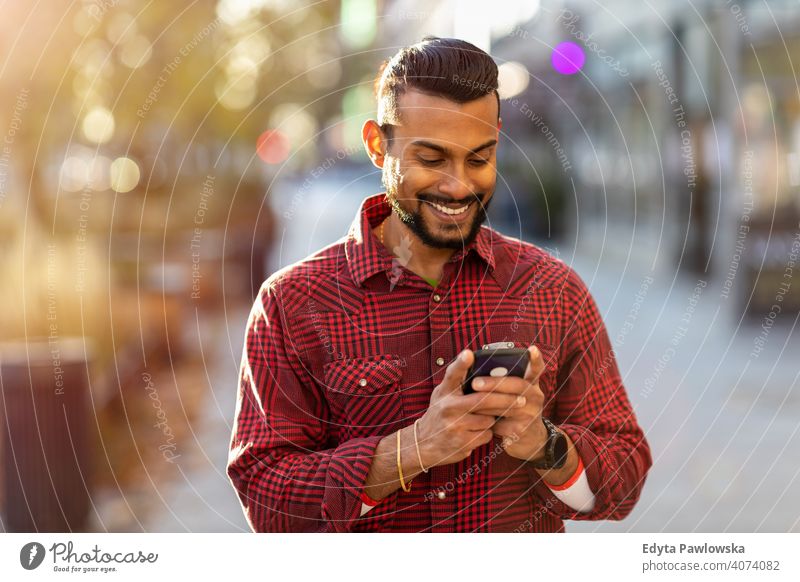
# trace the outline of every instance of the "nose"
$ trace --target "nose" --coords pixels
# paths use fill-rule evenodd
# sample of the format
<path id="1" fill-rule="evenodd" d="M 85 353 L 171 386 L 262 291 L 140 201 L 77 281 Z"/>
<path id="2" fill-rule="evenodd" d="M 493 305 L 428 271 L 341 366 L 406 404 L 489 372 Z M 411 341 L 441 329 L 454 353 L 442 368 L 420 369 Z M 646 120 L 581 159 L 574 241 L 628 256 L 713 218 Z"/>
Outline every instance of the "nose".
<path id="1" fill-rule="evenodd" d="M 442 173 L 438 186 L 438 192 L 457 202 L 465 201 L 474 197 L 475 188 L 468 174 L 460 164 L 455 164 L 447 171 Z"/>

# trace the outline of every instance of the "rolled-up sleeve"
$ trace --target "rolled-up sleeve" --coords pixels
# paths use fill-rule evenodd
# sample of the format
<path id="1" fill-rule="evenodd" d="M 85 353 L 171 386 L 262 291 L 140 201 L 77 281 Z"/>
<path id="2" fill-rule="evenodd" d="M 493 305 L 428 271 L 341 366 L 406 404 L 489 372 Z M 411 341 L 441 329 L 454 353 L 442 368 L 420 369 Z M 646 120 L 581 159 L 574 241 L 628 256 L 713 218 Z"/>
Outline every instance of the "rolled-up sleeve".
<path id="1" fill-rule="evenodd" d="M 563 519 L 582 520 L 621 520 L 629 514 L 638 500 L 652 462 L 649 446 L 636 418 L 621 379 L 611 343 L 595 302 L 585 285 L 574 272 L 570 272 L 563 293 L 563 299 L 566 331 L 563 346 L 565 354 L 558 375 L 558 386 L 551 420 L 571 438 L 584 465 L 589 485 L 596 497 L 592 512 L 579 512 L 561 502 L 539 477 L 539 473 L 530 467 L 537 494 L 548 509 Z"/>
<path id="2" fill-rule="evenodd" d="M 262 287 L 249 315 L 240 369 L 237 401 L 227 468 L 227 473 L 236 490 L 252 530 L 262 532 L 313 531 L 350 531 L 359 518 L 362 505 L 360 497 L 380 436 L 354 439 L 332 446 L 329 431 L 329 412 L 323 389 L 299 356 L 302 352 L 292 340 L 286 315 L 281 307 L 275 284 L 268 281 Z"/>

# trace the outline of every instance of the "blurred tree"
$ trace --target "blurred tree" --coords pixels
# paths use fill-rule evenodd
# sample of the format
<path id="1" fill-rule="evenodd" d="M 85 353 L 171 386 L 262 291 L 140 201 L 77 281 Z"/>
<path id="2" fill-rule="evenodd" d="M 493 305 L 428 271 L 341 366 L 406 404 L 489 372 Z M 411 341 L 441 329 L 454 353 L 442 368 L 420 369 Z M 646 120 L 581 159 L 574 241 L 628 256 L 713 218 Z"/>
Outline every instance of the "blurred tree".
<path id="1" fill-rule="evenodd" d="M 131 0 L 49 0 L 45 6 L 14 6 L 1 25 L 2 47 L 8 56 L 2 76 L 2 110 L 12 112 L 17 93 L 26 88 L 30 94 L 21 130 L 14 145 L 15 176 L 23 191 L 28 183 L 36 211 L 44 223 L 74 232 L 82 192 L 94 202 L 90 230 L 105 233 L 111 225 L 98 207 L 111 213 L 113 205 L 99 197 L 115 201 L 124 226 L 138 229 L 144 198 L 167 196 L 179 212 L 185 199 L 192 209 L 207 174 L 238 181 L 243 175 L 268 176 L 285 163 L 289 171 L 310 165 L 317 158 L 319 122 L 337 118 L 342 107 L 337 88 L 343 73 L 337 30 L 338 2 L 292 3 L 276 0 L 196 0 L 190 3 L 138 2 Z M 289 140 L 289 152 L 268 164 L 256 155 L 256 141 L 269 128 Z M 205 220 L 218 222 L 227 216 L 227 205 L 220 199 Z M 178 213 L 178 222 L 191 223 L 192 212 Z M 235 187 L 219 193 L 230 203 Z M 147 226 L 165 227 L 162 217 Z M 156 216 L 165 209 L 157 203 Z"/>
<path id="2" fill-rule="evenodd" d="M 81 283 L 100 290 L 115 282 L 114 274 L 133 264 L 138 284 L 142 264 L 167 257 L 171 245 L 188 257 L 188 238 L 180 233 L 193 230 L 202 211 L 202 228 L 236 232 L 236 221 L 250 229 L 254 246 L 270 238 L 262 229 L 274 222 L 262 211 L 269 181 L 277 172 L 290 172 L 317 165 L 320 148 L 328 147 L 317 132 L 341 116 L 343 88 L 363 76 L 363 66 L 351 67 L 353 62 L 371 61 L 370 55 L 343 56 L 338 33 L 339 2 L 289 2 L 285 0 L 195 0 L 189 3 L 124 0 L 50 0 L 32 5 L 13 2 L 0 22 L 0 47 L 6 57 L 0 70 L 0 101 L 8 127 L 14 122 L 14 138 L 5 157 L 0 205 L 0 233 L 22 274 L 30 264 L 44 265 L 41 253 L 27 252 L 33 235 L 40 251 L 49 237 L 59 241 L 62 306 Z M 14 278 L 7 296 L 41 297 L 42 280 Z M 204 200 L 204 183 L 213 180 L 213 199 Z M 43 305 L 33 302 L 29 308 L 43 314 Z M 77 326 L 73 333 L 92 333 Z M 109 255 L 104 264 L 93 259 Z M 247 248 L 238 242 L 228 248 Z"/>

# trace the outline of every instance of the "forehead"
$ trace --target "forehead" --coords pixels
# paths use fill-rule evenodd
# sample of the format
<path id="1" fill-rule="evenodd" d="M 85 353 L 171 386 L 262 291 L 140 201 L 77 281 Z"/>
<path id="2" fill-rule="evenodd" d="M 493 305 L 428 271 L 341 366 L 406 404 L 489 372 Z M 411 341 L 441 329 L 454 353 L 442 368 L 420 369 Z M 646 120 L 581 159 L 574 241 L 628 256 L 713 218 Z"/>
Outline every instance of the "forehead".
<path id="1" fill-rule="evenodd" d="M 496 95 L 490 93 L 478 99 L 464 103 L 459 103 L 440 96 L 429 95 L 415 90 L 408 90 L 399 97 L 398 103 L 399 123 L 395 133 L 395 138 L 406 139 L 421 139 L 452 144 L 470 148 L 481 144 L 495 137 L 497 129 L 498 107 Z"/>

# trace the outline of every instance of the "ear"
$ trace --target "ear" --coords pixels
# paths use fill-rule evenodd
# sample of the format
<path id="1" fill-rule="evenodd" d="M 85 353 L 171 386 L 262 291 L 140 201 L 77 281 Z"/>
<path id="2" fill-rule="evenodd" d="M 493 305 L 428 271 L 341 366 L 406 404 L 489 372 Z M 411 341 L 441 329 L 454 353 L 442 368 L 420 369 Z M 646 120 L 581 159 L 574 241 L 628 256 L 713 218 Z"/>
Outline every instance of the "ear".
<path id="1" fill-rule="evenodd" d="M 362 127 L 362 140 L 366 151 L 373 164 L 379 168 L 383 168 L 385 152 L 385 146 L 379 124 L 374 120 L 368 119 Z"/>

